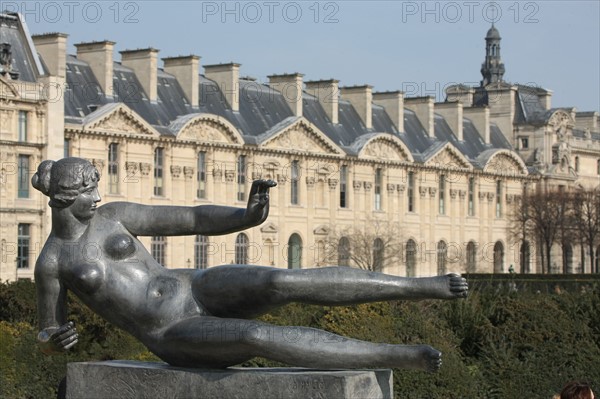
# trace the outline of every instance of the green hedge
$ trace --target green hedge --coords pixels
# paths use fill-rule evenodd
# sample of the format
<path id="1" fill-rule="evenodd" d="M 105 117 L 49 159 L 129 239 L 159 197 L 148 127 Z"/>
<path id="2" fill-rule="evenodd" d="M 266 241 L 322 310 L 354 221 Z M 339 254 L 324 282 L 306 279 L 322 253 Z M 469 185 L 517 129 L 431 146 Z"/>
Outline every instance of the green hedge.
<path id="1" fill-rule="evenodd" d="M 262 318 L 266 322 L 283 325 L 302 325 L 320 328 L 347 336 L 377 342 L 413 344 L 430 344 L 443 352 L 443 366 L 438 374 L 400 370 L 394 370 L 394 388 L 397 396 L 403 398 L 551 398 L 565 382 L 575 378 L 600 383 L 600 289 L 583 293 L 541 294 L 498 292 L 495 288 L 471 293 L 469 299 L 449 302 L 437 301 L 377 303 L 346 307 L 321 307 L 305 305 L 290 305 Z M 76 322 L 81 340 L 68 354 L 51 357 L 41 355 L 36 346 L 35 286 L 29 280 L 0 285 L 0 398 L 42 398 L 55 397 L 58 384 L 65 374 L 67 362 L 117 359 L 158 360 L 129 335 L 115 328 L 85 308 L 76 298 L 70 297 L 69 319 Z M 244 366 L 282 366 L 274 362 L 258 357 Z"/>

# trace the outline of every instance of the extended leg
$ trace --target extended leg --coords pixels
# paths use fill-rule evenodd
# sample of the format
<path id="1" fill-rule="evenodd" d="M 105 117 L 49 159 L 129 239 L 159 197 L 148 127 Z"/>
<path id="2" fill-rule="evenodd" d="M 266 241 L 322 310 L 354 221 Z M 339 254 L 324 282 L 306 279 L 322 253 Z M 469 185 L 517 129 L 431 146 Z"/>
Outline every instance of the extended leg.
<path id="1" fill-rule="evenodd" d="M 234 365 L 257 356 L 263 357 L 296 366 L 318 368 L 348 368 L 389 367 L 435 371 L 441 366 L 441 352 L 423 344 L 414 346 L 373 343 L 347 338 L 317 329 L 302 327 L 284 327 L 243 319 L 224 319 L 212 317 L 198 317 L 183 321 L 169 328 L 157 341 L 157 348 L 151 348 L 160 357 L 172 365 L 186 367 L 225 367 Z"/>
<path id="2" fill-rule="evenodd" d="M 294 302 L 325 305 L 345 305 L 388 300 L 448 299 L 465 297 L 469 288 L 465 279 L 456 274 L 422 278 L 405 278 L 345 267 L 331 267 L 315 269 L 289 270 L 255 266 L 228 265 L 209 269 L 198 275 L 193 282 L 193 291 L 197 300 L 202 303 L 211 314 L 222 317 L 250 317 L 264 313 L 275 307 Z"/>

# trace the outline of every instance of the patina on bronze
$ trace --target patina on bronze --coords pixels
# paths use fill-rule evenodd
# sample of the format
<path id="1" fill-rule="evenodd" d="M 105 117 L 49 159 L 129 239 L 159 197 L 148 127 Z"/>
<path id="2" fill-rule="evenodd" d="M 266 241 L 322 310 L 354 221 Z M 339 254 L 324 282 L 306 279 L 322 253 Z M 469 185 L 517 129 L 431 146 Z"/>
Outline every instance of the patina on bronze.
<path id="1" fill-rule="evenodd" d="M 441 353 L 427 345 L 396 345 L 361 341 L 310 328 L 269 325 L 251 318 L 292 302 L 326 305 L 345 305 L 388 300 L 451 299 L 466 297 L 468 289 L 465 279 L 455 274 L 423 278 L 405 278 L 343 267 L 292 270 L 249 265 L 222 265 L 205 270 L 187 269 L 168 269 L 159 264 L 139 241 L 137 236 L 222 235 L 257 226 L 266 220 L 269 210 L 269 189 L 277 185 L 271 180 L 253 181 L 246 209 L 208 205 L 192 207 L 168 206 L 152 206 L 123 202 L 113 202 L 97 207 L 101 199 L 98 190 L 99 172 L 86 159 L 66 158 L 60 161 L 43 161 L 32 179 L 33 186 L 49 197 L 52 210 L 52 231 L 38 259 L 35 269 L 40 329 L 38 340 L 43 352 L 48 354 L 65 352 L 77 342 L 78 334 L 73 323 L 67 321 L 66 295 L 69 289 L 94 311 L 116 326 L 131 333 L 160 358 L 174 366 L 205 368 L 225 368 L 259 356 L 296 366 L 318 368 L 394 367 L 435 371 L 441 366 Z"/>

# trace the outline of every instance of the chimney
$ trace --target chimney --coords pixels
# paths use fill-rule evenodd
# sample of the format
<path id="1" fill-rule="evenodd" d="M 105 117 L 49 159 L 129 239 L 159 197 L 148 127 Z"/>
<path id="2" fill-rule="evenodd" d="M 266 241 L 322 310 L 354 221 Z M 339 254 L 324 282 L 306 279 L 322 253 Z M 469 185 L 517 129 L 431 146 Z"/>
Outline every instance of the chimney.
<path id="1" fill-rule="evenodd" d="M 192 107 L 199 107 L 199 63 L 200 57 L 195 55 L 188 55 L 190 56 L 185 56 L 162 58 L 164 65 L 164 71 L 174 76 L 177 80 Z"/>
<path id="2" fill-rule="evenodd" d="M 463 113 L 464 117 L 470 120 L 483 139 L 486 144 L 490 144 L 490 109 L 486 106 L 481 107 L 467 107 L 463 108 Z"/>
<path id="3" fill-rule="evenodd" d="M 404 93 L 400 91 L 392 91 L 390 92 L 383 92 L 373 93 L 373 102 L 378 105 L 382 106 L 398 130 L 400 132 L 404 132 Z"/>
<path id="4" fill-rule="evenodd" d="M 113 51 L 115 42 L 109 41 L 101 41 L 99 42 L 92 42 L 75 44 L 77 51 L 77 58 L 82 61 L 87 62 L 98 81 L 102 89 L 106 96 L 113 97 Z"/>
<path id="5" fill-rule="evenodd" d="M 122 65 L 133 70 L 141 84 L 143 89 L 151 102 L 157 101 L 157 94 L 158 54 L 159 50 L 152 48 L 146 48 L 148 49 L 125 50 L 120 52 L 121 56 Z"/>
<path id="6" fill-rule="evenodd" d="M 434 110 L 445 119 L 456 138 L 460 141 L 463 141 L 463 105 L 457 101 L 452 102 L 448 102 L 436 103 Z"/>
<path id="7" fill-rule="evenodd" d="M 419 97 L 405 98 L 404 100 L 405 108 L 409 109 L 415 113 L 419 121 L 425 130 L 429 137 L 435 138 L 434 123 L 434 101 L 433 97 L 429 96 L 425 96 L 423 97 Z"/>
<path id="8" fill-rule="evenodd" d="M 540 89 L 540 91 L 538 95 L 538 99 L 540 103 L 545 110 L 549 110 L 551 107 L 551 103 L 552 91 L 550 90 Z"/>
<path id="9" fill-rule="evenodd" d="M 44 62 L 49 70 L 50 75 L 62 78 L 66 77 L 65 71 L 66 65 L 67 34 L 59 33 L 46 33 L 48 34 L 33 35 L 32 38 L 36 49 L 42 57 Z"/>
<path id="10" fill-rule="evenodd" d="M 204 66 L 206 78 L 215 81 L 224 97 L 234 112 L 239 112 L 239 69 L 242 64 L 232 63 L 227 64 L 220 64 L 208 65 Z"/>
<path id="11" fill-rule="evenodd" d="M 599 119 L 599 115 L 597 111 L 589 111 L 585 112 L 576 112 L 576 116 L 575 121 L 576 128 L 583 130 L 588 129 L 592 132 L 598 132 L 599 125 L 598 124 Z"/>
<path id="12" fill-rule="evenodd" d="M 317 98 L 320 104 L 324 109 L 327 115 L 333 124 L 339 124 L 339 117 L 338 113 L 339 109 L 339 80 L 331 79 L 329 80 L 311 81 L 306 83 L 306 91 Z"/>
<path id="13" fill-rule="evenodd" d="M 473 101 L 475 90 L 468 86 L 459 84 L 450 86 L 446 90 L 446 101 L 451 102 L 457 101 L 465 106 L 469 107 L 473 105 Z"/>
<path id="14" fill-rule="evenodd" d="M 372 86 L 368 85 L 363 85 L 361 86 L 354 86 L 341 88 L 341 95 L 342 99 L 349 101 L 355 109 L 360 117 L 367 130 L 372 128 Z"/>
<path id="15" fill-rule="evenodd" d="M 304 75 L 299 73 L 293 73 L 291 74 L 285 74 L 268 76 L 269 80 L 269 86 L 275 90 L 280 92 L 291 109 L 294 116 L 302 116 L 303 112 L 302 102 L 303 78 Z"/>

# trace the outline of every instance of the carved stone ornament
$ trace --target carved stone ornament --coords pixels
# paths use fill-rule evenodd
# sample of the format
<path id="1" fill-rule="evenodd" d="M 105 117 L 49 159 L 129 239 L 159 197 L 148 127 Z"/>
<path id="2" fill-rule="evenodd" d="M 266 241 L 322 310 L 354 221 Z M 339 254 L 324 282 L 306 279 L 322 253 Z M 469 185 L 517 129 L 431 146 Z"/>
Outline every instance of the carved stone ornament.
<path id="1" fill-rule="evenodd" d="M 506 202 L 509 204 L 513 202 L 515 196 L 512 194 L 506 194 Z"/>
<path id="2" fill-rule="evenodd" d="M 190 179 L 193 177 L 194 173 L 194 167 L 184 166 L 183 170 L 185 178 Z"/>
<path id="3" fill-rule="evenodd" d="M 338 183 L 338 179 L 335 179 L 332 178 L 328 179 L 328 184 L 330 189 L 335 189 Z"/>
<path id="4" fill-rule="evenodd" d="M 397 184 L 397 191 L 400 193 L 404 192 L 406 188 L 407 187 L 403 184 Z"/>
<path id="5" fill-rule="evenodd" d="M 356 192 L 359 192 L 362 186 L 362 182 L 357 180 L 354 180 L 353 183 L 353 187 Z"/>
<path id="6" fill-rule="evenodd" d="M 216 181 L 220 181 L 223 175 L 223 171 L 221 169 L 217 168 L 214 168 L 212 174 Z"/>
<path id="7" fill-rule="evenodd" d="M 232 170 L 226 170 L 225 173 L 225 178 L 226 182 L 233 182 L 235 177 L 235 172 Z"/>
<path id="8" fill-rule="evenodd" d="M 488 202 L 492 202 L 493 201 L 495 197 L 495 193 L 491 192 L 488 192 L 487 195 Z"/>
<path id="9" fill-rule="evenodd" d="M 380 139 L 376 139 L 376 140 L 368 144 L 363 151 L 364 156 L 372 158 L 380 159 L 399 160 L 406 160 L 407 156 L 396 148 L 396 145 L 390 143 L 386 140 Z"/>
<path id="10" fill-rule="evenodd" d="M 364 184 L 365 191 L 369 192 L 372 188 L 373 184 L 374 183 L 365 181 Z"/>
<path id="11" fill-rule="evenodd" d="M 464 199 L 466 196 L 466 191 L 464 190 L 459 190 L 459 193 L 460 199 Z"/>
<path id="12" fill-rule="evenodd" d="M 119 110 L 111 114 L 105 119 L 95 124 L 92 128 L 98 130 L 116 131 L 120 132 L 136 134 L 134 133 L 149 133 L 139 122 L 135 121 L 133 117 L 127 114 L 124 110 Z"/>
<path id="13" fill-rule="evenodd" d="M 142 162 L 141 164 L 140 162 L 140 169 L 143 176 L 148 176 L 151 170 L 152 170 L 152 166 L 151 164 L 146 162 Z"/>
<path id="14" fill-rule="evenodd" d="M 180 175 L 182 170 L 182 167 L 178 165 L 173 165 L 170 167 L 171 175 L 175 178 L 179 178 Z"/>
<path id="15" fill-rule="evenodd" d="M 396 184 L 388 183 L 387 186 L 387 190 L 389 193 L 393 193 L 396 189 Z"/>
<path id="16" fill-rule="evenodd" d="M 273 139 L 268 145 L 268 147 L 274 147 L 298 150 L 307 152 L 326 153 L 332 152 L 324 146 L 316 136 L 315 134 L 300 126 L 299 128 L 290 130 Z"/>
<path id="17" fill-rule="evenodd" d="M 456 199 L 458 192 L 458 190 L 456 189 L 452 189 L 448 190 L 450 191 L 450 196 L 452 199 Z"/>
<path id="18" fill-rule="evenodd" d="M 139 162 L 134 162 L 128 161 L 126 162 L 125 163 L 125 169 L 127 173 L 128 177 L 131 177 L 138 173 L 139 167 Z"/>
<path id="19" fill-rule="evenodd" d="M 481 191 L 478 194 L 479 199 L 482 200 L 486 198 L 486 193 Z"/>
<path id="20" fill-rule="evenodd" d="M 430 197 L 434 198 L 437 192 L 437 188 L 433 187 L 429 187 L 429 191 Z"/>
<path id="21" fill-rule="evenodd" d="M 285 185 L 288 179 L 288 177 L 284 174 L 277 174 L 277 183 L 280 185 Z"/>
<path id="22" fill-rule="evenodd" d="M 309 188 L 313 188 L 315 184 L 316 178 L 312 176 L 307 176 L 306 179 L 306 183 Z"/>
<path id="23" fill-rule="evenodd" d="M 424 198 L 426 195 L 428 191 L 428 188 L 426 187 L 419 187 L 419 191 L 421 198 Z"/>

